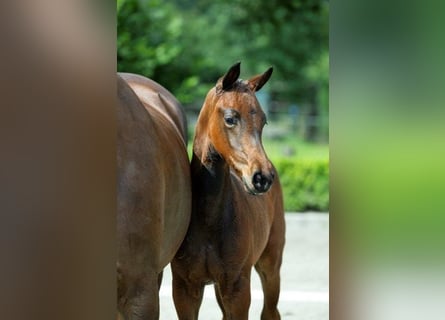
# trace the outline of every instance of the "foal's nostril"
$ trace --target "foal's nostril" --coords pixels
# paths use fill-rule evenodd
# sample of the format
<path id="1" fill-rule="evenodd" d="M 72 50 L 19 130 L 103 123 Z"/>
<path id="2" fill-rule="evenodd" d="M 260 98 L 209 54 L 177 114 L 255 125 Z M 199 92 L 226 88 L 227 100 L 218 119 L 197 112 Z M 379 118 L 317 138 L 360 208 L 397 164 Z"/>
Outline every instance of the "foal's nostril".
<path id="1" fill-rule="evenodd" d="M 260 172 L 256 172 L 253 176 L 252 181 L 254 188 L 259 192 L 266 192 L 269 188 L 271 184 L 271 180 Z"/>
<path id="2" fill-rule="evenodd" d="M 258 172 L 254 174 L 253 177 L 252 181 L 253 185 L 257 191 L 258 190 L 261 188 L 261 184 L 262 180 L 261 173 Z"/>

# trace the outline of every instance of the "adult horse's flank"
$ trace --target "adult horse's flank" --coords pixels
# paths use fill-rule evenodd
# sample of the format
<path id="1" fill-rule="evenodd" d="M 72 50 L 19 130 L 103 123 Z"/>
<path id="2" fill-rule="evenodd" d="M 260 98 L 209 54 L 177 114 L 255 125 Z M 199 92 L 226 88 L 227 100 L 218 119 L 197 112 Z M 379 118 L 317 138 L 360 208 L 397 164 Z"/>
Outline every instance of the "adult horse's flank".
<path id="1" fill-rule="evenodd" d="M 268 159 L 262 146 L 261 135 L 266 118 L 254 94 L 268 81 L 272 71 L 272 67 L 263 74 L 254 77 L 247 81 L 238 80 L 241 65 L 237 63 L 222 77 L 208 94 L 198 119 L 194 141 L 191 167 L 192 173 L 192 217 L 186 237 L 172 263 L 174 300 L 179 319 L 197 319 L 205 284 L 215 283 L 215 293 L 225 319 L 248 319 L 248 311 L 250 304 L 250 277 L 253 264 L 261 277 L 264 295 L 264 305 L 261 318 L 270 320 L 281 319 L 277 307 L 280 288 L 280 269 L 284 244 L 284 234 L 285 228 L 282 193 L 276 170 Z"/>
<path id="2" fill-rule="evenodd" d="M 190 219 L 191 203 L 191 191 L 190 168 L 186 148 L 186 128 L 183 110 L 172 94 L 158 84 L 144 77 L 128 74 L 119 74 L 117 83 L 119 103 L 117 113 L 118 126 L 117 147 L 118 177 L 118 201 L 117 224 L 118 258 L 117 266 L 118 286 L 118 318 L 136 320 L 159 319 L 159 300 L 158 291 L 162 276 L 162 270 L 171 261 L 185 236 Z"/>

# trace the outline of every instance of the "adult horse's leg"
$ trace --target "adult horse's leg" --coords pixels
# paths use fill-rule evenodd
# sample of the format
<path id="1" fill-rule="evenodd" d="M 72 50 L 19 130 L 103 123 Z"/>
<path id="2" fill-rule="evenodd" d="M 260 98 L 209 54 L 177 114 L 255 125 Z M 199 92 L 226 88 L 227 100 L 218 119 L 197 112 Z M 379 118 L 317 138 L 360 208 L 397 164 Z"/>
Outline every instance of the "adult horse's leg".
<path id="1" fill-rule="evenodd" d="M 251 299 L 250 292 L 250 281 L 251 267 L 249 266 L 242 274 L 233 280 L 229 279 L 218 283 L 220 297 L 224 310 L 223 312 L 225 320 L 247 320 L 248 316 Z"/>
<path id="2" fill-rule="evenodd" d="M 155 320 L 159 319 L 159 298 L 158 291 L 155 289 L 158 285 L 158 276 L 157 272 L 149 272 L 142 277 L 136 277 L 133 281 L 129 282 L 126 288 L 125 301 L 119 301 L 119 311 L 125 320 L 149 320 L 153 319 Z"/>
<path id="3" fill-rule="evenodd" d="M 177 274 L 173 271 L 173 297 L 176 310 L 179 320 L 197 320 L 198 318 L 199 309 L 201 305 L 204 291 L 204 285 L 202 284 L 192 283 L 183 279 Z"/>
<path id="4" fill-rule="evenodd" d="M 256 264 L 255 268 L 260 277 L 263 289 L 264 297 L 264 303 L 261 318 L 263 320 L 277 320 L 281 319 L 277 307 L 280 290 L 280 269 L 282 261 L 282 256 L 284 245 L 284 217 L 280 216 L 277 216 L 272 226 L 271 231 L 267 245 L 260 258 Z"/>

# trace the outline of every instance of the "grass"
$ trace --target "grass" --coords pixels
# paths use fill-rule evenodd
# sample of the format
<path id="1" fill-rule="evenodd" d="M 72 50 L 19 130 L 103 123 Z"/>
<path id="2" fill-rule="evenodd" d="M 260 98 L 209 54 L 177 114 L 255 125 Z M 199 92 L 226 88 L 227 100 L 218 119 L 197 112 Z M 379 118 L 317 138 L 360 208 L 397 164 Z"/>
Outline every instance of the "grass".
<path id="1" fill-rule="evenodd" d="M 324 160 L 329 159 L 329 148 L 328 144 L 324 143 L 312 143 L 304 141 L 295 137 L 287 136 L 287 137 L 280 139 L 263 138 L 263 144 L 266 152 L 268 156 L 272 161 L 283 158 L 309 160 L 307 159 L 318 160 Z"/>

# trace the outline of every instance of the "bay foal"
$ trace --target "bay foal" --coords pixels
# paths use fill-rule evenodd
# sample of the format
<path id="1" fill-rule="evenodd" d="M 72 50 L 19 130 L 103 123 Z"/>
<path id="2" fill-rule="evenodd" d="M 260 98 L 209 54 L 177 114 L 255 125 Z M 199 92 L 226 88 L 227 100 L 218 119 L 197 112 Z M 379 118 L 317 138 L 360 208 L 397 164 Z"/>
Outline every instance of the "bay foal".
<path id="1" fill-rule="evenodd" d="M 255 95 L 268 80 L 272 72 L 272 67 L 263 74 L 254 77 L 247 81 L 238 80 L 240 72 L 240 63 L 233 65 L 208 93 L 198 119 L 194 141 L 191 167 L 192 181 L 192 217 L 186 237 L 172 263 L 173 279 L 173 296 L 179 320 L 190 320 L 197 319 L 205 285 L 214 283 L 216 297 L 225 319 L 248 319 L 248 312 L 250 304 L 250 280 L 252 265 L 255 267 L 261 278 L 264 295 L 264 304 L 261 319 L 273 320 L 281 318 L 277 309 L 280 287 L 280 269 L 284 244 L 285 225 L 283 207 L 282 192 L 276 170 L 267 157 L 263 148 L 261 137 L 266 118 Z"/>

